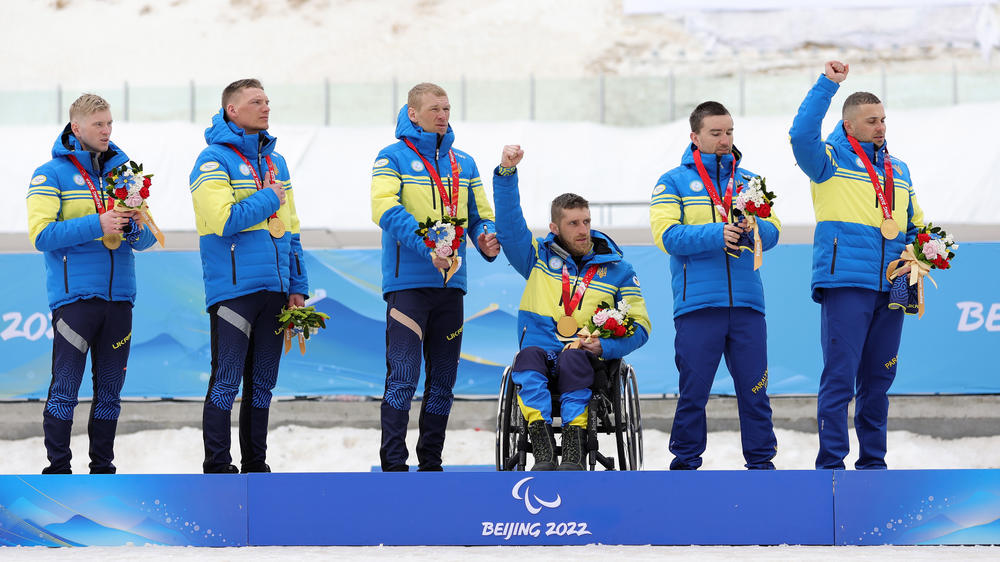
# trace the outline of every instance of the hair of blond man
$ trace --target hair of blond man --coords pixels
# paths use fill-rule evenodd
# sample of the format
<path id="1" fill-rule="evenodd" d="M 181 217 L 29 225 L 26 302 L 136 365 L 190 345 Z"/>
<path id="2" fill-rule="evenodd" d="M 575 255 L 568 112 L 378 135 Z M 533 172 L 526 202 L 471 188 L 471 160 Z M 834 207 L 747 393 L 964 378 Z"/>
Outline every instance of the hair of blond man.
<path id="1" fill-rule="evenodd" d="M 253 78 L 248 78 L 235 81 L 228 85 L 223 91 L 221 98 L 222 107 L 224 108 L 228 106 L 233 97 L 242 90 L 248 88 L 254 88 L 264 90 L 260 80 Z"/>
<path id="2" fill-rule="evenodd" d="M 423 95 L 429 93 L 436 97 L 447 97 L 446 91 L 436 84 L 424 82 L 416 85 L 408 91 L 407 103 L 409 107 L 419 111 L 423 99 Z"/>
<path id="3" fill-rule="evenodd" d="M 90 115 L 97 112 L 110 109 L 110 104 L 103 98 L 95 94 L 85 93 L 75 100 L 71 105 L 69 109 L 70 122 L 75 122 L 79 119 Z"/>

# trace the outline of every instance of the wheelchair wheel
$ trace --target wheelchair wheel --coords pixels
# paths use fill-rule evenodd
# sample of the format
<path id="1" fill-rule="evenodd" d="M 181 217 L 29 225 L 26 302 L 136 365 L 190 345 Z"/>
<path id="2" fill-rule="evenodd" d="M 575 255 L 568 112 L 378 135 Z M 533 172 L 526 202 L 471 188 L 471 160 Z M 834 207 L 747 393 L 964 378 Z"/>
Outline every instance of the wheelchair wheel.
<path id="1" fill-rule="evenodd" d="M 525 424 L 516 400 L 516 386 L 511 379 L 509 366 L 502 375 L 498 404 L 496 432 L 496 467 L 497 471 L 524 470 L 527 455 L 522 455 L 518 448 L 519 441 L 526 430 Z"/>
<path id="2" fill-rule="evenodd" d="M 639 409 L 639 400 L 636 379 L 633 368 L 629 365 L 624 365 L 622 371 L 618 373 L 616 384 L 616 392 L 615 415 L 618 426 L 619 462 L 621 470 L 641 470 L 643 465 L 643 450 L 641 420 Z"/>

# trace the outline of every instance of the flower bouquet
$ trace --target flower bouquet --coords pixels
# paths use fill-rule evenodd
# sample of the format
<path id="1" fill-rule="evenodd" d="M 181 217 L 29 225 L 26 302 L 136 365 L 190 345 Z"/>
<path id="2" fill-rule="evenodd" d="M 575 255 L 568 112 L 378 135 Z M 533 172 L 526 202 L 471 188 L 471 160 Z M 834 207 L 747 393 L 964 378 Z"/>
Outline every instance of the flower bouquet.
<path id="1" fill-rule="evenodd" d="M 577 335 L 588 342 L 594 337 L 603 338 L 617 338 L 628 337 L 634 334 L 636 329 L 634 319 L 628 315 L 631 306 L 623 299 L 615 306 L 603 301 L 595 310 L 588 322 L 587 326 L 580 329 Z M 579 339 L 570 344 L 569 348 L 578 348 L 580 343 Z"/>
<path id="2" fill-rule="evenodd" d="M 293 336 L 297 336 L 301 354 L 305 355 L 305 342 L 310 336 L 321 328 L 326 328 L 325 321 L 329 319 L 329 315 L 315 310 L 315 306 L 293 308 L 283 307 L 277 317 L 279 325 L 284 329 L 284 352 L 287 354 L 291 348 L 291 341 Z"/>
<path id="3" fill-rule="evenodd" d="M 149 196 L 149 190 L 152 174 L 143 174 L 143 165 L 130 160 L 130 161 L 111 170 L 107 175 L 107 184 L 106 193 L 109 199 L 108 208 L 115 207 L 127 210 L 137 211 L 141 215 L 143 224 L 149 228 L 163 248 L 165 242 L 165 238 L 152 219 L 145 201 Z M 125 240 L 134 243 L 138 238 L 142 228 L 132 218 L 123 230 Z"/>
<path id="4" fill-rule="evenodd" d="M 898 259 L 889 264 L 886 274 L 887 279 L 892 283 L 889 307 L 904 310 L 906 314 L 917 314 L 922 317 L 924 310 L 923 287 L 923 278 L 926 277 L 937 287 L 936 283 L 929 273 L 931 269 L 950 269 L 951 261 L 955 256 L 954 250 L 959 248 L 952 236 L 939 227 L 929 223 L 919 230 L 914 242 L 908 244 Z M 909 266 L 909 275 L 904 275 L 900 270 Z"/>
<path id="5" fill-rule="evenodd" d="M 778 197 L 772 192 L 768 191 L 765 177 L 744 175 L 743 178 L 748 181 L 745 187 L 741 184 L 733 201 L 733 214 L 741 220 L 745 217 L 747 221 L 747 226 L 752 228 L 752 233 L 742 232 L 737 243 L 738 250 L 727 250 L 727 254 L 733 257 L 738 257 L 745 250 L 751 250 L 754 255 L 754 271 L 762 265 L 762 246 L 760 241 L 757 221 L 758 217 L 763 219 L 770 217 L 773 201 Z"/>
<path id="6" fill-rule="evenodd" d="M 450 279 L 461 266 L 462 258 L 456 255 L 464 236 L 464 229 L 462 225 L 466 220 L 449 216 L 445 216 L 439 219 L 428 218 L 425 222 L 420 223 L 416 233 L 423 238 L 424 243 L 429 249 L 431 258 L 438 257 L 446 259 L 450 266 L 446 269 L 439 268 L 443 277 L 445 287 Z"/>

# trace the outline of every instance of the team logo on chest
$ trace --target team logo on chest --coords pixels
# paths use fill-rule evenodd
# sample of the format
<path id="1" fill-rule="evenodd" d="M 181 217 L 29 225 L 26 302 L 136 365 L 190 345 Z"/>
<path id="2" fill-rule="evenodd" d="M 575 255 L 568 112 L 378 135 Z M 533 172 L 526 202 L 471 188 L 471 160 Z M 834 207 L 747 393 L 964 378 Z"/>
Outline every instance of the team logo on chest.
<path id="1" fill-rule="evenodd" d="M 549 258 L 548 264 L 549 268 L 556 270 L 561 269 L 563 265 L 563 260 L 557 256 L 553 256 Z"/>
<path id="2" fill-rule="evenodd" d="M 420 172 L 424 171 L 425 167 L 424 167 L 423 163 L 418 160 L 415 160 L 411 161 L 411 167 L 414 172 Z"/>
<path id="3" fill-rule="evenodd" d="M 607 273 L 607 266 L 602 266 L 597 270 L 596 275 L 598 278 L 602 278 L 606 277 Z"/>
<path id="4" fill-rule="evenodd" d="M 249 176 L 250 174 L 250 169 L 248 165 L 244 163 L 239 165 L 239 170 L 242 175 Z"/>
<path id="5" fill-rule="evenodd" d="M 690 182 L 689 187 L 691 191 L 698 192 L 703 191 L 704 187 L 701 181 L 697 180 Z"/>
<path id="6" fill-rule="evenodd" d="M 865 168 L 865 167 L 860 157 L 856 157 L 855 162 L 855 163 L 858 168 Z"/>
<path id="7" fill-rule="evenodd" d="M 85 183 L 84 178 L 79 174 L 75 174 L 73 177 L 73 182 L 79 186 L 83 186 Z"/>

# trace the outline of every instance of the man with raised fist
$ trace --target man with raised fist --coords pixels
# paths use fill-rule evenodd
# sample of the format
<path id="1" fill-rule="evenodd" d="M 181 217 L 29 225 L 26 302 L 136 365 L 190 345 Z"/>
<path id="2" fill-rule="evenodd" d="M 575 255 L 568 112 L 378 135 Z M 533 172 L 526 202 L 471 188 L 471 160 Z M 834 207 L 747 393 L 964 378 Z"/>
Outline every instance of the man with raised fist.
<path id="1" fill-rule="evenodd" d="M 844 469 L 849 448 L 847 412 L 851 398 L 855 398 L 855 424 L 860 450 L 856 469 L 885 469 L 888 390 L 895 376 L 904 312 L 888 307 L 891 284 L 885 276 L 888 263 L 897 258 L 923 224 L 923 213 L 918 205 L 907 165 L 887 152 L 885 111 L 880 99 L 870 92 L 854 92 L 844 100 L 841 119 L 824 141 L 821 137 L 821 126 L 832 99 L 849 73 L 849 65 L 836 60 L 825 63 L 825 70 L 801 104 L 790 131 L 792 149 L 799 168 L 809 177 L 816 220 L 811 287 L 813 300 L 821 305 L 821 338 L 824 366 L 820 381 L 817 411 L 819 450 L 815 463 L 817 469 Z"/>

